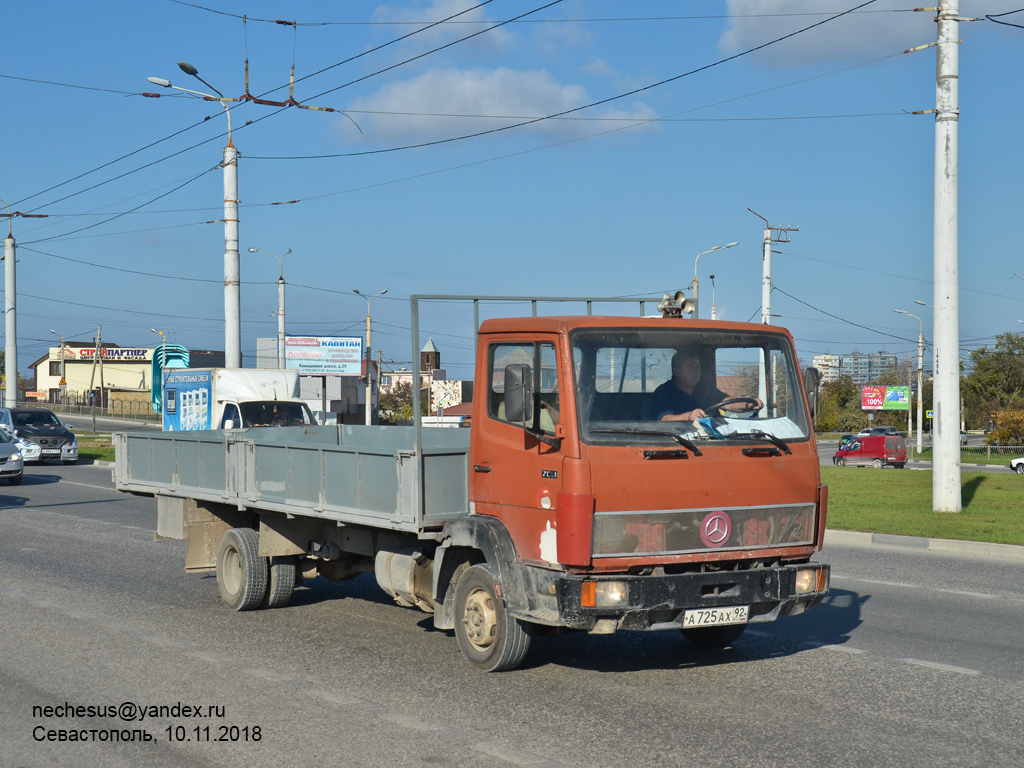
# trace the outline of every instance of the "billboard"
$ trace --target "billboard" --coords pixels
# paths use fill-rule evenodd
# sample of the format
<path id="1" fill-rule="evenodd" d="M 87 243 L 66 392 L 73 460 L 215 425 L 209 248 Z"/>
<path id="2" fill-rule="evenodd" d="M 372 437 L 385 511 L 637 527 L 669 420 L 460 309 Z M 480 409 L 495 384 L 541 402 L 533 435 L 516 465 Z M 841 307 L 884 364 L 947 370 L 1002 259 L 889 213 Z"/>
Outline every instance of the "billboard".
<path id="1" fill-rule="evenodd" d="M 362 369 L 363 341 L 362 337 L 325 337 L 289 336 L 285 339 L 286 369 L 298 370 L 301 374 L 324 375 L 360 375 Z"/>
<path id="2" fill-rule="evenodd" d="M 910 386 L 862 385 L 862 410 L 909 410 L 910 398 Z"/>
<path id="3" fill-rule="evenodd" d="M 212 428 L 212 372 L 208 370 L 198 370 L 170 369 L 164 372 L 163 387 L 163 430 L 170 431 L 208 430 Z"/>

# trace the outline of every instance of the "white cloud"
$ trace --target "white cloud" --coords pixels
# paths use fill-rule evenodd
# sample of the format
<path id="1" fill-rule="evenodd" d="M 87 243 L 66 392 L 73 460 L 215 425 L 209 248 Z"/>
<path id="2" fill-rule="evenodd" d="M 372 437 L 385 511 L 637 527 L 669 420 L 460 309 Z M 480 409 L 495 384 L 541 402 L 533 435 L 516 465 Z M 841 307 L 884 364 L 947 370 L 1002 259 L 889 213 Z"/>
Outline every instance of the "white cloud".
<path id="1" fill-rule="evenodd" d="M 787 66 L 865 58 L 897 52 L 935 40 L 934 12 L 905 12 L 912 6 L 900 0 L 879 0 L 869 6 L 760 51 L 756 54 L 761 61 L 779 66 Z M 860 4 L 857 0 L 727 0 L 731 17 L 728 28 L 719 41 L 719 48 L 727 54 L 743 51 L 808 26 L 833 14 L 848 10 Z M 1007 0 L 966 0 L 960 3 L 961 16 L 1012 10 L 1014 3 Z"/>
<path id="2" fill-rule="evenodd" d="M 427 3 L 417 2 L 404 7 L 382 6 L 377 8 L 374 15 L 376 20 L 394 22 L 436 22 L 479 4 L 478 0 L 432 0 Z M 425 48 L 434 47 L 469 35 L 486 28 L 486 24 L 469 24 L 465 22 L 481 22 L 488 18 L 484 13 L 488 6 L 461 14 L 450 22 L 438 25 L 415 35 L 408 42 Z M 479 52 L 482 48 L 492 51 L 501 51 L 513 45 L 516 38 L 507 25 L 474 37 L 464 45 Z M 399 27 L 405 35 L 415 27 Z"/>
<path id="3" fill-rule="evenodd" d="M 516 123 L 526 118 L 555 114 L 587 104 L 593 100 L 581 85 L 561 85 L 546 71 L 491 70 L 432 69 L 412 79 L 390 83 L 373 95 L 354 102 L 347 107 L 364 131 L 363 139 L 374 143 L 403 141 L 418 142 L 463 135 Z M 596 132 L 595 123 L 575 120 L 545 120 L 527 129 L 562 138 Z M 573 115 L 577 117 L 624 117 L 634 119 L 650 119 L 654 113 L 640 101 L 624 106 L 613 102 L 604 110 L 586 110 Z M 346 138 L 352 138 L 352 132 L 346 129 Z M 459 117 L 463 115 L 479 115 L 484 117 Z"/>

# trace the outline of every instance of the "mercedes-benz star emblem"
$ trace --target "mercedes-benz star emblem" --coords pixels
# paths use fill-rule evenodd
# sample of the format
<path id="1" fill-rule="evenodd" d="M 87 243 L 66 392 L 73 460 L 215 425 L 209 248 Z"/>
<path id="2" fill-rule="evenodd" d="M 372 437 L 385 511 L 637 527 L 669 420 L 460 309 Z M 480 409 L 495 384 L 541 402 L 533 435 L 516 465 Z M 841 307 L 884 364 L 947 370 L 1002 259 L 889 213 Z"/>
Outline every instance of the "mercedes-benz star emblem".
<path id="1" fill-rule="evenodd" d="M 732 522 L 728 515 L 720 510 L 708 514 L 702 522 L 700 532 L 703 543 L 708 547 L 717 548 L 723 546 L 728 540 L 731 534 Z"/>

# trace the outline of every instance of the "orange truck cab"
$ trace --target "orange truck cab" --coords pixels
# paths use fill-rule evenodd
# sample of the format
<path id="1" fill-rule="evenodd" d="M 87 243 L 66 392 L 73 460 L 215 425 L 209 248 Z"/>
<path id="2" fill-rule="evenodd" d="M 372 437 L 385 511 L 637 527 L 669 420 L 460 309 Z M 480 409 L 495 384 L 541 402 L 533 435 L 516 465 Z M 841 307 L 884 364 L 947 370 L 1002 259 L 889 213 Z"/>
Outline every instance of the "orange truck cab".
<path id="1" fill-rule="evenodd" d="M 850 465 L 855 466 L 872 466 L 879 469 L 885 466 L 892 466 L 898 469 L 904 468 L 907 460 L 907 450 L 905 438 L 898 435 L 867 435 L 856 437 L 844 445 L 834 454 L 833 463 L 838 466 Z"/>

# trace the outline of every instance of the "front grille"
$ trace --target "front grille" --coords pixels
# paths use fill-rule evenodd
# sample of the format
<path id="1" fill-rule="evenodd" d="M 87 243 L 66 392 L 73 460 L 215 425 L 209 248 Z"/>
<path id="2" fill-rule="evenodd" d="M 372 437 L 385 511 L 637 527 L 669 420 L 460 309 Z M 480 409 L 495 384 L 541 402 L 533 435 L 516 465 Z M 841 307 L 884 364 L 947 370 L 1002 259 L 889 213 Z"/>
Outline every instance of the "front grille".
<path id="1" fill-rule="evenodd" d="M 670 555 L 709 551 L 747 550 L 813 544 L 815 505 L 811 503 L 757 507 L 657 511 L 601 512 L 594 515 L 593 544 L 593 557 L 649 555 Z M 710 537 L 705 527 L 706 523 L 711 524 Z M 717 524 L 711 520 L 712 516 L 718 516 Z"/>

